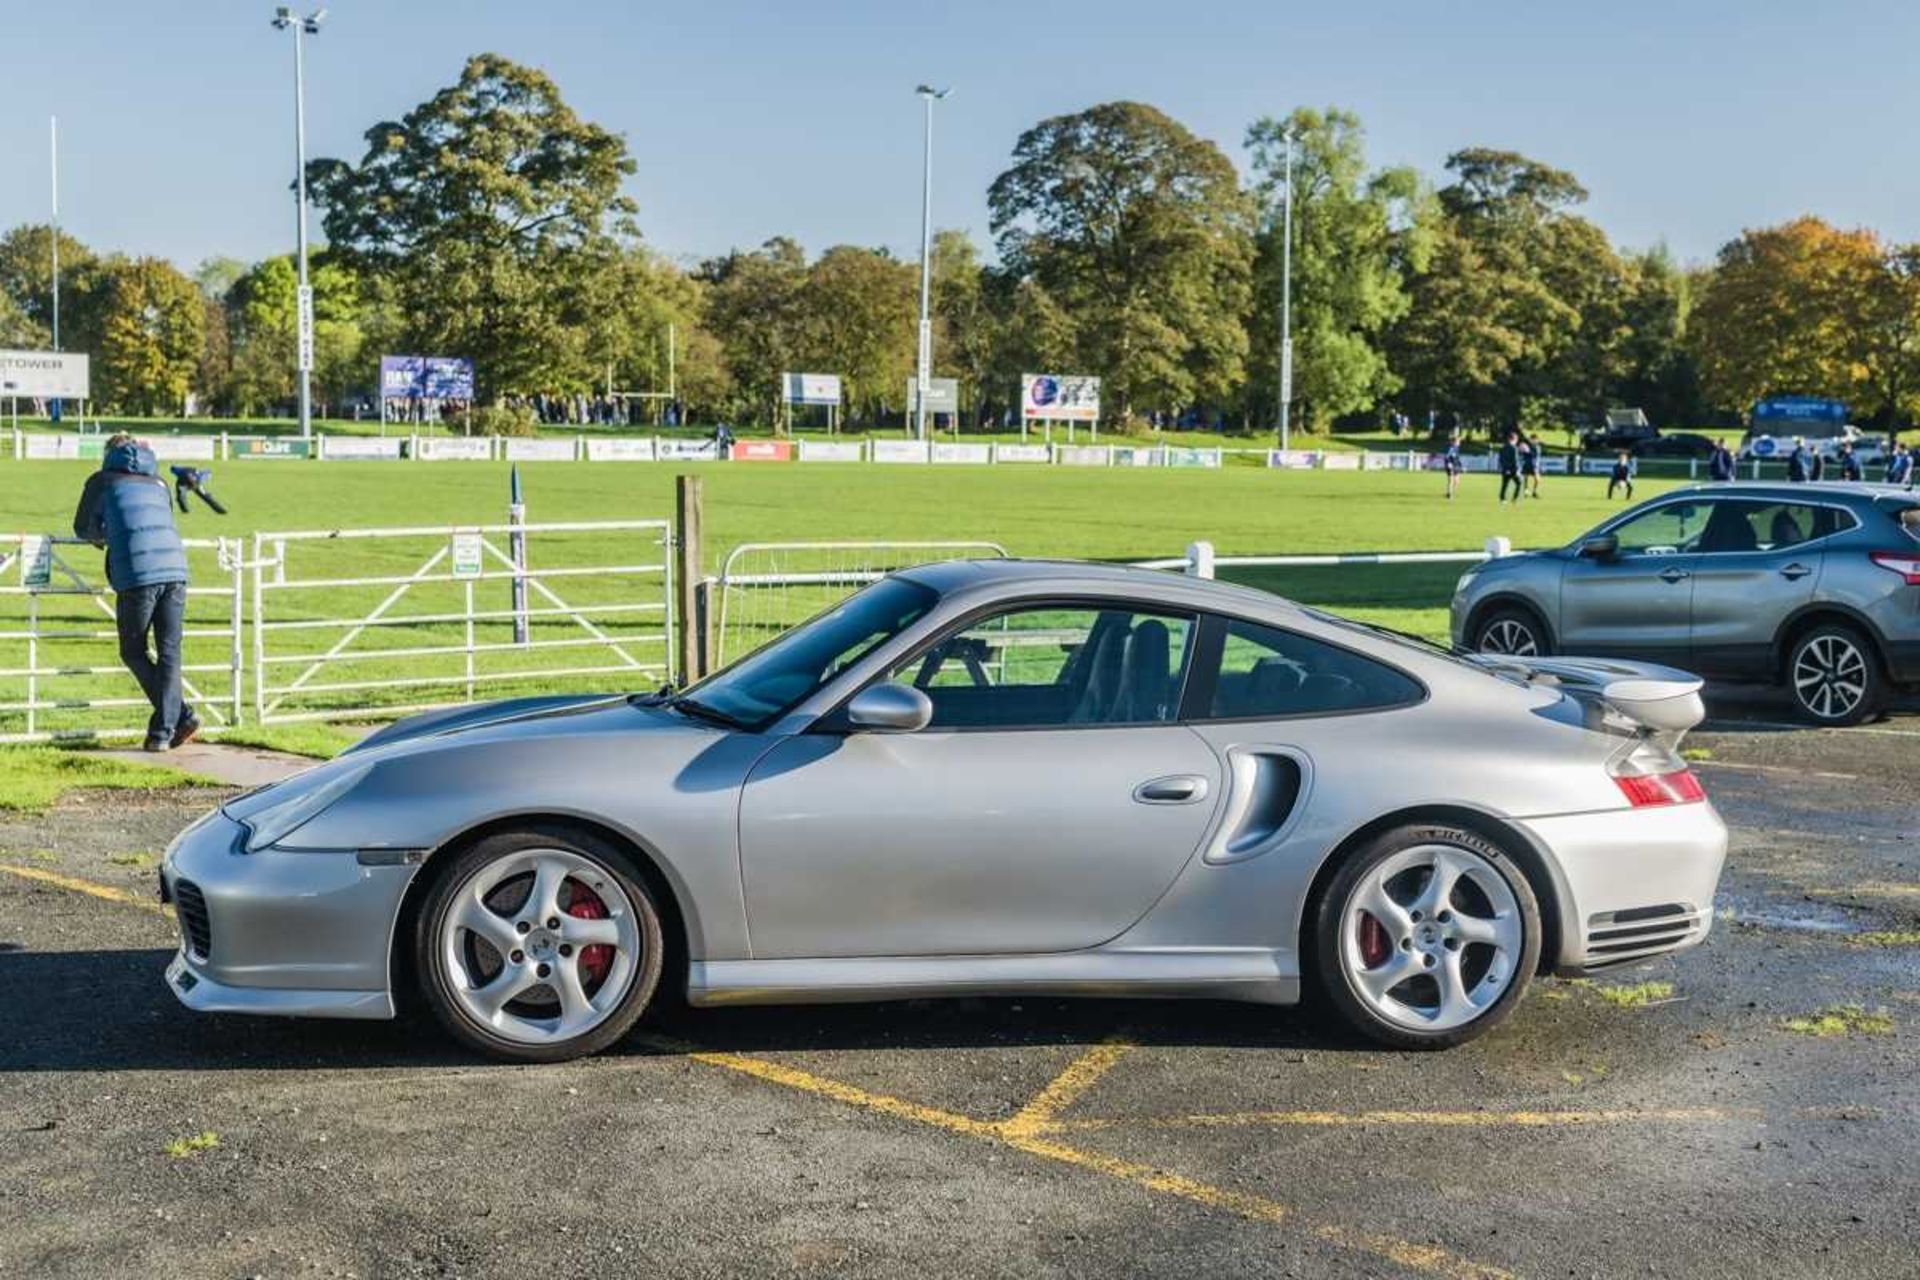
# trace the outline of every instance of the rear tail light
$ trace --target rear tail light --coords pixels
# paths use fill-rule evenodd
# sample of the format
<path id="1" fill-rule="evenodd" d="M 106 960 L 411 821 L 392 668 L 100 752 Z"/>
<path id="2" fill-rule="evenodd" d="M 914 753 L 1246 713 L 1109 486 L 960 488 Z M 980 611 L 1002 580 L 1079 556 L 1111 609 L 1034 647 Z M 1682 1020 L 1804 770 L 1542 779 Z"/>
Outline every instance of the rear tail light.
<path id="1" fill-rule="evenodd" d="M 1907 585 L 1920 585 L 1920 552 L 1905 551 L 1870 552 L 1871 561 L 1880 567 L 1901 575 Z"/>
<path id="2" fill-rule="evenodd" d="M 1689 768 L 1682 768 L 1671 772 L 1616 776 L 1614 780 L 1633 808 L 1693 803 L 1705 800 L 1704 792 L 1697 778 Z"/>

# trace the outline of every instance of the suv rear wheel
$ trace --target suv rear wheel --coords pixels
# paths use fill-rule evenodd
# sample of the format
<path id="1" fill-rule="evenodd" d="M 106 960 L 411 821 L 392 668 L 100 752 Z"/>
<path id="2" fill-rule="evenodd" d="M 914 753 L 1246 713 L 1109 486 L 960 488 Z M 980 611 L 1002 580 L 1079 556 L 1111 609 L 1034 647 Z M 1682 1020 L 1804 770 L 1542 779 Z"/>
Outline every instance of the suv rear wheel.
<path id="1" fill-rule="evenodd" d="M 1877 714 L 1887 697 L 1886 682 L 1873 647 L 1857 630 L 1840 624 L 1819 625 L 1798 638 L 1791 647 L 1786 664 L 1786 683 L 1799 712 L 1812 722 L 1827 726 L 1857 725 Z"/>
<path id="2" fill-rule="evenodd" d="M 1517 606 L 1501 606 L 1489 611 L 1478 621 L 1471 638 L 1471 648 L 1481 652 L 1527 657 L 1544 656 L 1552 652 L 1545 627 L 1531 611 Z"/>

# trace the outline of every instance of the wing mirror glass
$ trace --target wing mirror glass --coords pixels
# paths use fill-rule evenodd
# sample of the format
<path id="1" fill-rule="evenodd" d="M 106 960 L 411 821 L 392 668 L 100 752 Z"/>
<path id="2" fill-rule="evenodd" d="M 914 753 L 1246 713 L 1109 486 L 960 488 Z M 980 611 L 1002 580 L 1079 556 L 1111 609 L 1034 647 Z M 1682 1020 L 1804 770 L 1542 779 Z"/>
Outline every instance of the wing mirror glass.
<path id="1" fill-rule="evenodd" d="M 1610 559 L 1617 555 L 1619 547 L 1618 538 L 1609 534 L 1592 537 L 1584 540 L 1579 544 L 1579 555 L 1585 558 Z"/>
<path id="2" fill-rule="evenodd" d="M 910 733 L 923 729 L 929 724 L 933 714 L 933 705 L 925 692 L 909 686 L 882 682 L 862 690 L 847 704 L 846 717 L 848 725 L 855 730 L 896 733 Z"/>

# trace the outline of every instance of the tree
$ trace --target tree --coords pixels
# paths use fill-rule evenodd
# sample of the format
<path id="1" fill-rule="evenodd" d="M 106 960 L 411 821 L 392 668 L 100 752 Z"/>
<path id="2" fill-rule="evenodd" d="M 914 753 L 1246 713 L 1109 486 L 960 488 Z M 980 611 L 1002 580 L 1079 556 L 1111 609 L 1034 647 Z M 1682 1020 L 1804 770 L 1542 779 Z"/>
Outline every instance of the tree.
<path id="1" fill-rule="evenodd" d="M 1387 329 L 1405 315 L 1411 303 L 1406 280 L 1424 270 L 1431 254 L 1436 209 L 1431 194 L 1409 166 L 1367 172 L 1362 128 L 1357 116 L 1334 108 L 1322 113 L 1300 107 L 1283 121 L 1264 117 L 1249 129 L 1245 143 L 1252 153 L 1261 230 L 1254 269 L 1253 352 L 1248 390 L 1252 419 L 1266 418 L 1277 404 L 1287 133 L 1294 133 L 1293 181 L 1292 330 L 1295 346 L 1293 392 L 1307 429 L 1321 429 L 1339 416 L 1367 409 L 1399 390 L 1402 381 L 1390 367 L 1383 341 Z"/>
<path id="2" fill-rule="evenodd" d="M 753 252 L 736 252 L 703 263 L 696 274 L 708 287 L 708 325 L 724 347 L 726 365 L 741 408 L 750 420 L 778 422 L 782 372 L 801 371 L 806 341 L 802 297 L 808 274 L 803 250 L 792 240 L 777 236 Z"/>
<path id="3" fill-rule="evenodd" d="M 948 229 L 935 232 L 932 249 L 931 308 L 934 331 L 934 370 L 937 376 L 954 377 L 959 384 L 961 417 L 978 416 L 1006 397 L 1005 389 L 1013 383 L 995 378 L 995 356 L 1001 328 L 987 271 L 983 268 L 972 240 L 964 231 Z"/>
<path id="4" fill-rule="evenodd" d="M 824 252 L 810 268 L 799 301 L 805 319 L 803 348 L 809 367 L 843 376 L 843 399 L 848 415 L 872 420 L 889 405 L 902 403 L 914 368 L 917 320 L 917 269 L 878 250 L 839 245 Z"/>
<path id="5" fill-rule="evenodd" d="M 605 272 L 632 231 L 633 203 L 620 188 L 636 168 L 621 137 L 576 116 L 546 75 L 491 53 L 470 58 L 458 80 L 396 122 L 379 123 L 366 133 L 367 149 L 358 166 L 327 158 L 309 165 L 309 183 L 334 250 L 364 275 L 378 277 L 381 304 L 391 310 L 397 339 L 419 352 L 472 357 L 481 394 L 592 386 L 597 355 L 586 340 L 595 308 L 604 300 Z"/>
<path id="6" fill-rule="evenodd" d="M 1230 397 L 1243 377 L 1248 344 L 1243 323 L 1250 300 L 1252 212 L 1232 165 L 1221 151 L 1149 105 L 1119 101 L 1043 121 L 1017 140 L 1011 167 L 996 178 L 988 193 L 991 224 L 1002 260 L 1015 278 L 1034 281 L 1073 321 L 1072 371 L 1099 374 L 1106 416 L 1125 423 L 1137 408 L 1171 408 Z"/>
<path id="7" fill-rule="evenodd" d="M 297 269 L 290 254 L 255 263 L 228 291 L 226 312 L 233 351 L 230 396 L 234 409 L 246 414 L 278 410 L 295 399 L 297 371 Z M 359 280 L 353 271 L 327 251 L 310 261 L 309 280 L 314 292 L 314 386 L 322 404 L 340 399 L 368 381 L 360 363 L 363 341 Z"/>
<path id="8" fill-rule="evenodd" d="M 22 224 L 0 236 L 0 293 L 12 301 L 14 310 L 33 327 L 23 333 L 37 336 L 34 345 L 48 345 L 52 326 L 52 230 L 45 224 Z M 69 350 L 86 350 L 90 345 L 85 327 L 90 318 L 84 314 L 86 297 L 97 285 L 100 260 L 88 247 L 63 231 L 59 237 L 62 320 L 62 346 Z"/>
<path id="9" fill-rule="evenodd" d="M 100 335 L 93 361 L 95 398 L 109 411 L 147 415 L 179 413 L 193 382 L 200 356 L 204 321 L 202 296 L 193 282 L 165 261 L 155 258 L 111 260 L 103 269 L 100 286 Z"/>

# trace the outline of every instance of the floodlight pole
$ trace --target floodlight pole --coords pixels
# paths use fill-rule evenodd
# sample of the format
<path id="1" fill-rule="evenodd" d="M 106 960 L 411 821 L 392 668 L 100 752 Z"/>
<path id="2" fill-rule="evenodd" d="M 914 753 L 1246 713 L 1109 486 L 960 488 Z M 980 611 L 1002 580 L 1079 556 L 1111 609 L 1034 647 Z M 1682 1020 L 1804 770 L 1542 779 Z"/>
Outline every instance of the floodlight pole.
<path id="1" fill-rule="evenodd" d="M 915 383 L 916 439 L 927 439 L 927 405 L 932 369 L 932 339 L 930 314 L 931 262 L 931 157 L 933 134 L 933 107 L 935 102 L 947 96 L 952 89 L 937 89 L 923 83 L 915 91 L 924 101 L 923 205 L 917 365 Z"/>
<path id="2" fill-rule="evenodd" d="M 304 36 L 317 35 L 327 10 L 321 9 L 304 18 L 296 18 L 289 8 L 281 6 L 272 22 L 276 29 L 291 30 L 294 42 L 295 96 L 297 274 L 296 311 L 296 358 L 298 377 L 298 412 L 301 434 L 304 439 L 311 439 L 312 296 L 308 268 L 308 220 L 305 171 L 304 72 Z"/>
<path id="3" fill-rule="evenodd" d="M 57 352 L 61 349 L 60 324 L 59 206 L 57 117 L 50 117 L 50 171 L 51 193 L 50 259 L 51 311 L 51 327 L 52 349 Z"/>
<path id="4" fill-rule="evenodd" d="M 1290 121 L 1286 129 L 1283 174 L 1284 197 L 1283 218 L 1281 332 L 1278 402 L 1279 446 L 1283 452 L 1290 447 L 1290 403 L 1292 387 L 1292 357 L 1290 293 L 1293 191 L 1293 165 L 1295 138 L 1293 126 Z"/>

